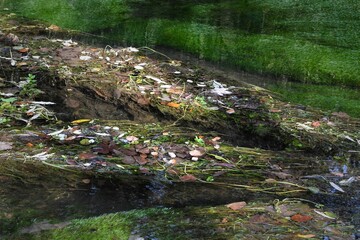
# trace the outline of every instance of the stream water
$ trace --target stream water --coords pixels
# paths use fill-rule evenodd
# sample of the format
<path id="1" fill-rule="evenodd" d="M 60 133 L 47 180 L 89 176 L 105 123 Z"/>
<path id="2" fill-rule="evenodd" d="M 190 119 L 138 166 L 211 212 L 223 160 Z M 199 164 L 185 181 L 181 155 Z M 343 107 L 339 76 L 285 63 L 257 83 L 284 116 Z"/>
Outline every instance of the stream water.
<path id="1" fill-rule="evenodd" d="M 306 40 L 327 46 L 333 44 L 342 47 L 356 46 L 349 36 L 346 40 L 341 33 L 329 31 L 329 27 L 319 23 L 318 29 L 311 27 L 304 29 L 295 23 L 291 26 L 286 22 L 279 23 L 282 15 L 292 20 L 291 13 L 286 12 L 285 5 L 276 7 L 280 14 L 274 17 L 274 10 L 258 2 L 231 0 L 218 2 L 213 0 L 189 1 L 125 0 L 121 1 L 71 0 L 2 0 L 0 7 L 9 9 L 27 17 L 38 19 L 65 27 L 95 34 L 97 37 L 85 39 L 100 44 L 135 46 L 147 45 L 174 59 L 180 59 L 234 79 L 276 90 L 285 95 L 298 91 L 305 91 L 298 98 L 300 104 L 306 104 L 310 101 L 315 105 L 320 99 L 313 97 L 320 94 L 331 111 L 348 111 L 355 116 L 360 116 L 360 107 L 349 108 L 345 102 L 354 102 L 354 106 L 360 98 L 359 93 L 340 86 L 336 91 L 321 87 L 321 91 L 308 91 L 309 85 L 290 82 L 297 77 L 277 72 L 258 71 L 257 64 L 261 65 L 264 63 L 251 62 L 240 64 L 231 61 L 234 55 L 228 51 L 242 47 L 238 46 L 227 47 L 235 42 L 226 43 L 233 37 L 233 31 L 243 36 L 252 35 L 256 36 L 271 35 L 289 35 L 297 40 Z M 157 206 L 183 207 L 185 206 L 216 205 L 242 200 L 260 199 L 264 201 L 271 199 L 271 195 L 262 195 L 204 184 L 170 184 L 161 178 L 130 176 L 111 179 L 84 176 L 77 180 L 76 188 L 69 182 L 64 181 L 63 186 L 59 188 L 56 180 L 54 185 L 19 187 L 15 185 L 3 192 L 0 192 L 2 198 L 6 192 L 8 199 L 0 199 L 0 208 L 13 212 L 20 211 L 26 207 L 29 211 L 29 218 L 42 220 L 52 218 L 63 220 L 78 217 L 96 216 L 105 213 Z M 351 222 L 358 228 L 360 224 L 359 192 L 355 184 L 348 196 L 315 196 L 312 200 L 326 205 Z M 353 176 L 359 176 L 359 166 L 351 161 L 341 164 L 329 159 L 325 165 L 320 164 L 318 171 L 308 167 L 298 171 L 299 175 L 313 175 L 332 172 L 339 172 Z M 294 161 L 290 166 L 297 167 L 304 163 Z M 329 39 L 324 39 L 318 31 L 328 34 Z M 305 21 L 310 15 L 307 11 L 301 19 Z M 0 225 L 7 231 L 11 232 L 12 227 Z M 337 96 L 334 101 L 328 100 L 335 92 Z M 294 28 L 302 30 L 300 34 L 292 32 Z M 221 34 L 214 34 L 214 29 L 221 29 Z M 238 58 L 254 57 L 246 54 Z M 309 98 L 313 100 L 306 101 L 300 98 Z M 252 47 L 249 51 L 257 51 Z M 317 85 L 309 86 L 314 89 Z M 228 34 L 229 38 L 224 37 Z"/>

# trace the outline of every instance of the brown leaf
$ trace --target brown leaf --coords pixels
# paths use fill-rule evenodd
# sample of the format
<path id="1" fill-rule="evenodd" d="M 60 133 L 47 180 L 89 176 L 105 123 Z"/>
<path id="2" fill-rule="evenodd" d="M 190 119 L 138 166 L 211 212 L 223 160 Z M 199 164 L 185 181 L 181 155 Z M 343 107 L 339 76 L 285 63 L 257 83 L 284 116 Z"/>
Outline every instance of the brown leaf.
<path id="1" fill-rule="evenodd" d="M 150 153 L 150 149 L 147 147 L 143 147 L 145 148 L 139 148 L 138 147 L 137 152 L 144 154 L 149 154 Z"/>
<path id="2" fill-rule="evenodd" d="M 137 100 L 137 102 L 139 105 L 146 106 L 150 104 L 150 99 L 145 97 L 139 97 Z"/>
<path id="3" fill-rule="evenodd" d="M 307 222 L 311 220 L 312 220 L 313 217 L 305 215 L 297 214 L 296 214 L 292 216 L 291 219 L 292 220 L 296 222 Z"/>
<path id="4" fill-rule="evenodd" d="M 233 210 L 237 210 L 241 209 L 247 205 L 246 202 L 242 201 L 243 202 L 236 202 L 228 204 L 225 206 Z"/>
<path id="5" fill-rule="evenodd" d="M 135 162 L 135 161 L 134 157 L 130 156 L 124 156 L 124 158 L 122 160 L 123 163 L 128 164 L 134 164 Z"/>
<path id="6" fill-rule="evenodd" d="M 180 104 L 178 103 L 172 102 L 170 102 L 166 104 L 167 106 L 175 108 L 179 108 L 180 106 Z"/>
<path id="7" fill-rule="evenodd" d="M 140 156 L 136 156 L 134 157 L 136 161 L 139 165 L 144 165 L 149 162 L 148 161 L 145 156 L 145 158 L 144 158 Z"/>
<path id="8" fill-rule="evenodd" d="M 92 159 L 97 157 L 98 156 L 92 153 L 80 153 L 78 156 L 79 159 L 82 160 L 87 160 Z"/>
<path id="9" fill-rule="evenodd" d="M 182 176 L 180 178 L 181 181 L 186 182 L 193 182 L 197 180 L 198 179 L 194 176 L 190 174 Z"/>
<path id="10" fill-rule="evenodd" d="M 146 174 L 150 174 L 151 173 L 148 168 L 140 167 L 139 169 L 140 173 Z"/>
<path id="11" fill-rule="evenodd" d="M 166 90 L 167 93 L 179 95 L 183 93 L 183 89 L 178 87 L 176 88 L 172 87 L 167 89 Z"/>

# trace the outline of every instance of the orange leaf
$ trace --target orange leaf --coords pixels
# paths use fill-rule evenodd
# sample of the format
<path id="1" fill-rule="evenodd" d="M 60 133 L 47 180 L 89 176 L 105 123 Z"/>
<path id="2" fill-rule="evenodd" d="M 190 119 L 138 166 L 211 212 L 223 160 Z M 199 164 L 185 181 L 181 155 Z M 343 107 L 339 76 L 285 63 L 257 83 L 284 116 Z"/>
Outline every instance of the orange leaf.
<path id="1" fill-rule="evenodd" d="M 229 204 L 228 204 L 225 206 L 233 210 L 238 210 L 246 206 L 246 202 L 242 202 L 244 201 L 240 202 L 236 202 Z"/>
<path id="2" fill-rule="evenodd" d="M 29 142 L 25 145 L 28 147 L 32 147 L 35 146 L 31 143 Z"/>
<path id="3" fill-rule="evenodd" d="M 169 102 L 168 104 L 167 102 L 167 106 L 175 108 L 179 108 L 180 106 L 180 104 L 178 103 L 173 102 Z"/>
<path id="4" fill-rule="evenodd" d="M 306 222 L 312 220 L 313 217 L 299 214 L 296 214 L 292 216 L 291 219 L 292 220 L 296 222 Z"/>
<path id="5" fill-rule="evenodd" d="M 316 122 L 312 122 L 311 125 L 311 126 L 316 128 L 317 127 L 321 126 L 321 123 L 318 121 L 314 121 Z"/>
<path id="6" fill-rule="evenodd" d="M 180 178 L 181 181 L 186 182 L 193 182 L 197 180 L 198 179 L 194 176 L 190 174 L 182 176 Z"/>

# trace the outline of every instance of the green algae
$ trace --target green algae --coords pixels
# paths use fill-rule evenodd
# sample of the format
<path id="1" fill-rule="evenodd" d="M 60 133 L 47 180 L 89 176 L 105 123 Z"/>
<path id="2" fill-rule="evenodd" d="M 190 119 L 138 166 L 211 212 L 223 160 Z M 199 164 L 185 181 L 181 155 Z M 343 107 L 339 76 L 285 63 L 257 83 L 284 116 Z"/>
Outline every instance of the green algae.
<path id="1" fill-rule="evenodd" d="M 280 239 L 299 238 L 303 235 L 310 234 L 314 237 L 330 236 L 336 238 L 346 238 L 350 236 L 352 228 L 345 225 L 341 222 L 336 223 L 325 219 L 316 214 L 311 210 L 323 211 L 302 202 L 297 199 L 286 199 L 283 201 L 275 201 L 271 203 L 252 202 L 247 204 L 244 208 L 236 211 L 230 209 L 223 206 L 213 207 L 188 207 L 183 209 L 161 208 L 155 208 L 143 210 L 134 210 L 127 212 L 104 215 L 99 217 L 93 218 L 73 220 L 69 225 L 64 228 L 41 232 L 30 235 L 24 235 L 31 239 L 129 239 L 129 237 L 139 237 L 163 239 L 247 239 L 261 235 L 263 239 Z M 297 212 L 308 215 L 311 220 L 304 223 L 300 223 L 290 220 L 290 216 Z M 321 230 L 324 225 L 327 225 L 326 230 Z M 264 223 L 266 220 L 266 224 L 259 224 L 253 225 L 256 223 Z"/>

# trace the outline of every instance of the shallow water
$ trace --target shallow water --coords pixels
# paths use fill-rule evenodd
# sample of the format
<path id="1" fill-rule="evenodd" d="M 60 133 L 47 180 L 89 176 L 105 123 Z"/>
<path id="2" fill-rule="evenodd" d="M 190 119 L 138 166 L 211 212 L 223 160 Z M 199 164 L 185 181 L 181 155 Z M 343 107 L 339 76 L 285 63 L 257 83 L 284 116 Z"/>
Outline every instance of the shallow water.
<path id="1" fill-rule="evenodd" d="M 166 45 L 166 40 L 159 38 L 162 24 L 158 19 L 166 21 L 170 20 L 181 24 L 190 22 L 194 32 L 201 30 L 202 34 L 196 39 L 191 39 L 187 51 L 194 45 L 200 46 L 193 55 L 183 54 L 178 50 L 183 48 L 173 43 L 169 45 L 178 51 L 161 48 L 159 50 L 175 59 L 180 59 L 213 70 L 214 74 L 224 74 L 238 80 L 244 81 L 264 87 L 271 87 L 275 83 L 283 83 L 282 87 L 291 89 L 288 78 L 245 73 L 241 67 L 237 68 L 230 64 L 226 68 L 222 68 L 223 62 L 229 58 L 226 52 L 222 52 L 222 47 L 214 49 L 214 61 L 211 63 L 204 61 L 208 49 L 207 44 L 218 41 L 225 43 L 220 35 L 206 39 L 207 31 L 216 27 L 235 30 L 244 34 L 273 33 L 282 31 L 286 32 L 292 27 L 285 24 L 274 24 L 266 19 L 273 13 L 268 13 L 262 4 L 251 5 L 246 1 L 224 1 L 220 4 L 215 1 L 183 1 L 176 3 L 172 1 L 150 1 L 146 4 L 142 1 L 101 1 L 99 9 L 92 7 L 99 1 L 37 1 L 13 0 L 1 2 L 7 6 L 16 8 L 18 12 L 31 17 L 38 17 L 56 24 L 61 24 L 65 27 L 75 28 L 100 35 L 106 37 L 105 41 L 115 45 L 122 45 L 145 44 L 151 46 L 159 44 Z M 160 178 L 142 178 L 129 176 L 121 179 L 91 178 L 89 183 L 80 183 L 73 187 L 65 186 L 59 188 L 55 186 L 23 186 L 6 189 L 6 198 L 1 199 L 0 206 L 4 212 L 15 213 L 25 208 L 29 213 L 29 218 L 23 220 L 37 221 L 51 219 L 65 220 L 77 217 L 95 216 L 105 213 L 157 206 L 168 206 L 177 207 L 207 205 L 218 205 L 240 200 L 247 201 L 254 199 L 268 200 L 272 196 L 252 194 L 246 192 L 204 184 L 169 183 Z M 360 215 L 358 182 L 350 187 L 346 196 L 335 192 L 328 183 L 323 183 L 323 187 L 334 194 L 330 195 L 314 195 L 311 199 L 327 206 L 334 210 L 345 219 L 351 221 L 356 227 L 360 227 Z M 329 168 L 310 169 L 302 163 L 296 163 L 288 165 L 296 170 L 299 176 L 307 175 L 326 174 L 330 172 L 341 172 L 347 176 L 359 176 L 359 170 L 356 163 L 337 164 L 336 161 L 328 160 Z M 303 38 L 326 45 L 327 43 L 315 33 L 304 31 Z M 353 42 L 347 42 L 337 33 L 332 33 L 336 43 L 340 46 L 352 46 Z M 331 107 L 330 111 L 344 111 L 339 100 L 337 106 Z M 11 228 L 4 226 L 3 233 L 11 232 Z M 319 91 L 308 95 L 301 95 L 306 97 L 318 95 Z M 323 98 L 332 97 L 333 92 L 331 92 Z M 132 30 L 131 26 L 136 26 L 139 30 Z M 349 91 L 345 89 L 342 93 L 346 95 Z M 338 180 L 335 176 L 329 180 Z M 103 20 L 103 15 L 110 16 Z M 354 93 L 355 99 L 358 93 Z"/>

